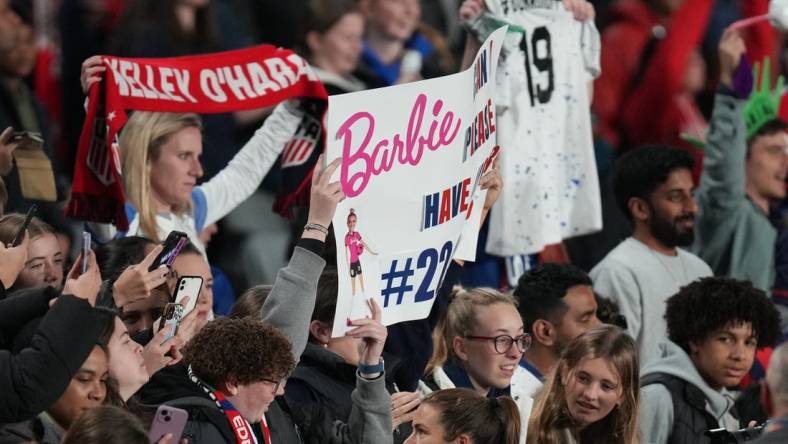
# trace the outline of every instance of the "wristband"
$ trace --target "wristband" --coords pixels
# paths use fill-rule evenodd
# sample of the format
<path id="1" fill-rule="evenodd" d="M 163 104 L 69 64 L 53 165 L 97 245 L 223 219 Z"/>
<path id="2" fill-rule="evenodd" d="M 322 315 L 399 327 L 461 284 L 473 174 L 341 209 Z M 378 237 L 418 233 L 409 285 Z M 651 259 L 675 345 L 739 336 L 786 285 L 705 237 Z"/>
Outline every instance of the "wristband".
<path id="1" fill-rule="evenodd" d="M 358 370 L 360 374 L 372 375 L 384 372 L 385 367 L 384 366 L 384 361 L 382 357 L 381 357 L 378 364 L 369 365 L 360 363 L 358 366 Z"/>
<path id="2" fill-rule="evenodd" d="M 307 223 L 305 226 L 305 230 L 314 230 L 319 231 L 325 235 L 328 235 L 328 228 L 320 224 L 314 223 Z"/>

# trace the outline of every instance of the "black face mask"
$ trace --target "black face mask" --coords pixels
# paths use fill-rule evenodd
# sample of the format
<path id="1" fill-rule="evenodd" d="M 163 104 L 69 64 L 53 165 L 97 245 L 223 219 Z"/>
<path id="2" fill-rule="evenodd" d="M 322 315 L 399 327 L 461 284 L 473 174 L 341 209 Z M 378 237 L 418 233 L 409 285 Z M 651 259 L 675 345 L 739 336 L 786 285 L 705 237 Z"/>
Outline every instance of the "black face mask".
<path id="1" fill-rule="evenodd" d="M 152 327 L 144 330 L 130 334 L 131 339 L 139 344 L 143 346 L 147 345 L 152 339 L 154 335 Z"/>
<path id="2" fill-rule="evenodd" d="M 689 220 L 695 220 L 694 214 L 686 214 L 678 217 L 671 221 L 665 219 L 659 216 L 655 208 L 649 203 L 649 206 L 652 216 L 649 221 L 649 227 L 652 235 L 666 246 L 670 248 L 677 247 L 685 247 L 691 245 L 694 239 L 694 228 L 685 232 L 680 231 L 678 227 L 679 223 Z"/>

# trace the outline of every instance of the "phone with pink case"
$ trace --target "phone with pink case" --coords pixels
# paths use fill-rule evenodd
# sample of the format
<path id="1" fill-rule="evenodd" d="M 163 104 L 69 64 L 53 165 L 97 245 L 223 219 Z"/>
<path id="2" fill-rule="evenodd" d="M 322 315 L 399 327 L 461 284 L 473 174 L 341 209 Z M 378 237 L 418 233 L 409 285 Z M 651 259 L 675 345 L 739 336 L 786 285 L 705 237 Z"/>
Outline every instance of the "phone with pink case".
<path id="1" fill-rule="evenodd" d="M 168 442 L 173 443 L 179 443 L 185 426 L 188 419 L 188 414 L 185 410 L 165 405 L 160 405 L 157 410 L 152 422 L 148 435 L 149 441 L 152 444 L 158 443 L 158 441 L 168 433 L 174 437 Z"/>

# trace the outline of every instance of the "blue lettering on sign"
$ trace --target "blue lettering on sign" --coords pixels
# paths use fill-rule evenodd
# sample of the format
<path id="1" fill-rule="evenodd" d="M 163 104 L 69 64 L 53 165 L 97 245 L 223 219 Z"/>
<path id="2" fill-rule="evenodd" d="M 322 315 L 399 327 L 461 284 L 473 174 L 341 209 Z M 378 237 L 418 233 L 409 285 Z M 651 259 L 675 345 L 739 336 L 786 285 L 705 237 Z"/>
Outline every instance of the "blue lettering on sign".
<path id="1" fill-rule="evenodd" d="M 442 247 L 440 252 L 434 248 L 425 249 L 414 258 L 410 257 L 393 259 L 387 272 L 382 273 L 381 279 L 384 283 L 381 292 L 384 307 L 388 307 L 392 302 L 396 305 L 401 305 L 409 294 L 414 292 L 414 285 L 410 283 L 417 269 L 426 271 L 413 296 L 415 302 L 424 302 L 434 299 L 436 291 L 441 285 L 446 273 L 453 251 L 453 241 L 447 241 Z M 441 264 L 440 273 L 436 278 L 436 272 Z M 416 269 L 412 268 L 415 261 Z M 397 297 L 391 299 L 392 295 Z"/>

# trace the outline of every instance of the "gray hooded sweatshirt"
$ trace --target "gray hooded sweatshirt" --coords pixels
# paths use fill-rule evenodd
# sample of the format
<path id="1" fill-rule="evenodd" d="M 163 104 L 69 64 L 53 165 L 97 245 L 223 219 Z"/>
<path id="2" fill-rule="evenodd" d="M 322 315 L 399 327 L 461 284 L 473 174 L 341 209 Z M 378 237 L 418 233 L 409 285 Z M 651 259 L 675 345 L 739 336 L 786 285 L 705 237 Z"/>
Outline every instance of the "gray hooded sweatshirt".
<path id="1" fill-rule="evenodd" d="M 655 373 L 662 373 L 672 375 L 690 383 L 702 391 L 706 399 L 706 410 L 718 420 L 720 426 L 730 430 L 739 430 L 739 421 L 729 413 L 735 403 L 727 390 L 717 391 L 708 386 L 698 372 L 687 353 L 676 344 L 668 340 L 659 345 L 660 358 L 647 365 L 641 372 L 641 377 Z M 639 426 L 642 437 L 642 444 L 663 444 L 668 442 L 673 426 L 674 417 L 673 404 L 669 391 L 661 384 L 656 383 L 641 388 Z"/>

